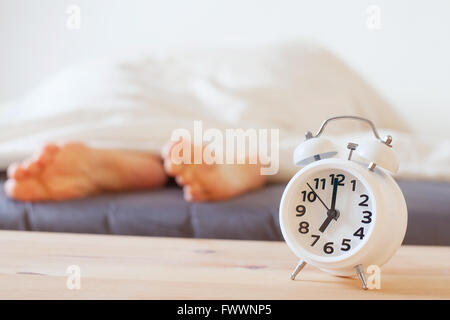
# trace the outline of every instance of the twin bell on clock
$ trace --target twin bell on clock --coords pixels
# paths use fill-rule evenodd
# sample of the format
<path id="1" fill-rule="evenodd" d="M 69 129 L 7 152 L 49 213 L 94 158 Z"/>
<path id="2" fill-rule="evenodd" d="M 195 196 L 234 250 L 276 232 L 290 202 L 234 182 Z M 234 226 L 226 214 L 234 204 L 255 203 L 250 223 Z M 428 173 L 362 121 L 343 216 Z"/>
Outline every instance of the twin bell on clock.
<path id="1" fill-rule="evenodd" d="M 364 269 L 370 266 L 380 267 L 392 257 L 403 241 L 407 225 L 407 207 L 401 190 L 390 174 L 397 172 L 399 165 L 398 160 L 392 146 L 392 137 L 380 138 L 377 129 L 369 119 L 353 116 L 340 116 L 327 119 L 314 136 L 311 132 L 306 132 L 306 140 L 295 149 L 293 157 L 294 164 L 303 167 L 290 181 L 284 191 L 280 205 L 280 224 L 283 235 L 289 247 L 300 259 L 291 277 L 293 281 L 302 268 L 308 263 L 329 273 L 340 276 L 358 275 L 364 289 L 368 289 Z M 348 155 L 338 156 L 338 148 L 329 140 L 321 136 L 330 121 L 348 119 L 366 122 L 371 128 L 375 137 L 358 144 L 348 141 Z M 354 158 L 354 153 L 358 154 L 358 159 Z"/>

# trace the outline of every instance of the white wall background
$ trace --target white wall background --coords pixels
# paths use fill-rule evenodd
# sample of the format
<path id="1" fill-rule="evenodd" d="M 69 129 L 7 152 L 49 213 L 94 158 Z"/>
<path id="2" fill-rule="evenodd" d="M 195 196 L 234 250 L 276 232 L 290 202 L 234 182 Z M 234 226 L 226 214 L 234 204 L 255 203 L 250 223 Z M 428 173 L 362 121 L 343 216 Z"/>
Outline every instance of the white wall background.
<path id="1" fill-rule="evenodd" d="M 0 8 L 0 100 L 16 98 L 41 81 L 47 76 L 65 65 L 92 57 L 102 56 L 134 50 L 141 51 L 151 48 L 193 46 L 221 46 L 231 44 L 252 45 L 302 37 L 318 39 L 366 77 L 419 131 L 443 134 L 450 138 L 450 24 L 450 1 L 442 0 L 371 0 L 321 0 L 317 1 L 259 0 L 246 1 L 242 0 L 171 0 L 167 1 L 123 0 L 1 0 Z M 71 3 L 81 7 L 81 30 L 71 30 L 66 27 L 66 9 Z M 374 4 L 381 8 L 381 30 L 376 31 L 366 28 L 366 8 Z"/>

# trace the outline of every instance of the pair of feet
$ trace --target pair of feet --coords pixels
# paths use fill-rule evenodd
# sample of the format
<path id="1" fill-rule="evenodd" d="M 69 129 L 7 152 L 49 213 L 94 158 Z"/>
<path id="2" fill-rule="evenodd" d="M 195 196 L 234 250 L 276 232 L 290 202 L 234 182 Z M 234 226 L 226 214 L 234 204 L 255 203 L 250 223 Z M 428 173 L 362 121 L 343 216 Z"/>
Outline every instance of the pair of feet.
<path id="1" fill-rule="evenodd" d="M 132 151 L 96 149 L 77 143 L 69 143 L 62 146 L 49 144 L 33 157 L 20 164 L 12 164 L 8 169 L 8 179 L 4 186 L 6 194 L 13 199 L 24 201 L 39 201 L 62 200 L 84 197 L 102 192 L 152 189 L 160 187 L 166 183 L 169 175 L 175 177 L 177 183 L 183 186 L 184 196 L 187 201 L 211 201 L 228 199 L 263 186 L 265 181 L 264 176 L 260 176 L 259 165 L 246 164 L 242 165 L 197 164 L 175 163 L 172 159 L 172 152 L 177 143 L 172 144 L 167 146 L 162 158 L 148 153 Z"/>

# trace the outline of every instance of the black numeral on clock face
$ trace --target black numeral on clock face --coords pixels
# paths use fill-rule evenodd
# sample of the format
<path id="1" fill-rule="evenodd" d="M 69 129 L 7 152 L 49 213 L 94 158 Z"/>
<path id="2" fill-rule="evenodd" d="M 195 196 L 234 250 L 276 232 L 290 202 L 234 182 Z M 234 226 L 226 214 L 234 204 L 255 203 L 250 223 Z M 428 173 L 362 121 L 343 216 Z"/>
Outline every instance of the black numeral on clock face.
<path id="1" fill-rule="evenodd" d="M 320 235 L 311 235 L 312 238 L 316 238 L 315 239 L 312 243 L 311 246 L 314 246 L 320 238 Z"/>
<path id="2" fill-rule="evenodd" d="M 340 249 L 342 251 L 347 251 L 351 249 L 350 243 L 351 239 L 345 239 L 345 237 L 342 241 L 342 245 Z"/>
<path id="3" fill-rule="evenodd" d="M 296 208 L 296 212 L 297 212 L 296 216 L 299 217 L 303 216 L 306 212 L 306 207 L 303 205 L 298 205 Z"/>
<path id="4" fill-rule="evenodd" d="M 371 219 L 372 213 L 369 211 L 363 211 L 363 215 L 364 214 L 362 221 L 361 219 L 361 222 L 367 224 L 371 222 L 373 220 Z"/>
<path id="5" fill-rule="evenodd" d="M 358 237 L 362 240 L 363 239 L 365 235 L 364 234 L 364 229 L 365 228 L 361 227 L 353 234 L 353 236 Z"/>
<path id="6" fill-rule="evenodd" d="M 326 180 L 325 178 L 319 179 L 320 178 L 316 178 L 314 179 L 315 185 L 315 189 L 319 189 L 320 186 L 322 190 L 324 190 L 326 185 Z"/>
<path id="7" fill-rule="evenodd" d="M 345 254 L 356 248 L 365 237 L 365 233 L 370 231 L 371 225 L 376 217 L 372 212 L 372 201 L 364 184 L 353 175 L 342 171 L 335 171 L 334 173 L 326 172 L 319 174 L 308 179 L 298 195 L 294 213 L 298 220 L 298 235 L 306 246 L 314 253 L 328 256 L 332 256 Z M 355 211 L 361 215 L 357 219 L 349 218 L 343 215 L 332 220 L 328 213 L 333 205 L 333 210 Z M 308 210 L 308 216 L 305 215 Z"/>
<path id="8" fill-rule="evenodd" d="M 310 202 L 314 202 L 316 199 L 316 194 L 314 192 L 310 191 L 309 194 L 307 191 L 303 191 L 301 192 L 302 194 L 304 203 L 307 199 Z"/>
<path id="9" fill-rule="evenodd" d="M 325 243 L 325 244 L 323 248 L 323 251 L 327 254 L 332 254 L 334 252 L 334 248 L 332 247 L 333 243 L 334 242 L 329 242 Z"/>
<path id="10" fill-rule="evenodd" d="M 307 234 L 309 231 L 309 223 L 305 221 L 304 221 L 299 224 L 299 227 L 300 225 L 299 229 L 298 229 L 301 234 Z"/>
<path id="11" fill-rule="evenodd" d="M 369 196 L 365 194 L 361 194 L 360 197 L 361 199 L 365 199 L 363 200 L 359 203 L 359 206 L 363 206 L 367 207 L 368 205 Z"/>
<path id="12" fill-rule="evenodd" d="M 330 174 L 329 176 L 331 180 L 331 185 L 333 185 L 336 178 L 338 179 L 338 185 L 340 186 L 344 186 L 344 184 L 345 176 L 343 174 L 339 174 L 335 175 L 336 174 Z"/>

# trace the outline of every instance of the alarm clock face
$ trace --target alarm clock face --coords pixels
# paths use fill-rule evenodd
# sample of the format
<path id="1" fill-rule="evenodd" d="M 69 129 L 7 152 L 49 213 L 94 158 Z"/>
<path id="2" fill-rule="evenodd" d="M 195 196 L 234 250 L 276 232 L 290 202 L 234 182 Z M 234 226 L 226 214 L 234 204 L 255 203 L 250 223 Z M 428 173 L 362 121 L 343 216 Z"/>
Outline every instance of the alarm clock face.
<path id="1" fill-rule="evenodd" d="M 374 200 L 366 182 L 346 170 L 340 169 L 323 169 L 308 171 L 298 177 L 285 197 L 287 208 L 284 228 L 289 229 L 289 239 L 309 254 L 319 259 L 344 257 L 344 255 L 350 255 L 357 250 L 368 238 L 375 223 Z"/>

